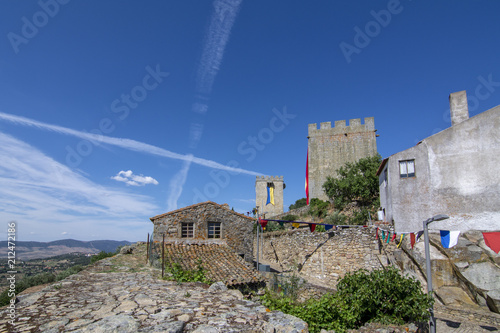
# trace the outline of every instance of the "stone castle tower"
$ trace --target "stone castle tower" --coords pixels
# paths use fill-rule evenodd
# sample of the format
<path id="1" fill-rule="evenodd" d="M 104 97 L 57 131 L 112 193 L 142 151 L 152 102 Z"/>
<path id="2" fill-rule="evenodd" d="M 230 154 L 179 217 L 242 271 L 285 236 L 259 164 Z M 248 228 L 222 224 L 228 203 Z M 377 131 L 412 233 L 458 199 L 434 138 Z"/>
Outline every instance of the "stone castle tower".
<path id="1" fill-rule="evenodd" d="M 256 204 L 259 208 L 259 214 L 267 213 L 264 216 L 268 218 L 272 216 L 282 214 L 283 212 L 283 190 L 285 187 L 283 180 L 283 176 L 257 176 L 255 185 L 256 197 Z M 270 204 L 266 205 L 267 199 L 267 187 L 273 187 L 274 191 L 274 205 Z"/>
<path id="2" fill-rule="evenodd" d="M 364 124 L 361 124 L 361 119 L 353 119 L 349 120 L 349 126 L 346 126 L 346 120 L 336 121 L 334 127 L 331 126 L 331 122 L 321 122 L 319 130 L 316 123 L 308 125 L 308 158 L 309 194 L 310 198 L 318 198 L 322 200 L 328 200 L 328 199 L 322 187 L 328 176 L 336 176 L 336 170 L 343 166 L 347 161 L 352 163 L 362 158 L 377 155 L 376 137 L 373 117 L 364 118 Z"/>

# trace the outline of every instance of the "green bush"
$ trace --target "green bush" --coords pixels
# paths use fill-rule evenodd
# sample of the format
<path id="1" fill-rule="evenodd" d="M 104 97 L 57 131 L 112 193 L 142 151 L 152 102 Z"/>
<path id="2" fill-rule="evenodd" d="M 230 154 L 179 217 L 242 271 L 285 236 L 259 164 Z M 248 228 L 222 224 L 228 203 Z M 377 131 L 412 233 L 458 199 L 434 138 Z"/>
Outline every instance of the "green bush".
<path id="1" fill-rule="evenodd" d="M 428 295 L 423 293 L 419 282 L 412 278 L 402 276 L 396 268 L 390 267 L 370 272 L 361 270 L 348 274 L 337 283 L 338 292 L 324 295 L 319 299 L 310 299 L 302 303 L 296 301 L 293 297 L 268 290 L 261 299 L 263 304 L 271 310 L 279 310 L 300 318 L 308 323 L 310 332 L 318 332 L 322 329 L 344 332 L 348 329 L 356 329 L 368 322 L 378 322 L 384 324 L 395 324 L 399 325 L 411 322 L 420 322 L 427 321 L 430 315 L 428 310 L 433 303 L 433 299 Z"/>
<path id="2" fill-rule="evenodd" d="M 344 225 L 346 222 L 347 218 L 348 217 L 343 214 L 342 214 L 338 211 L 334 211 L 332 214 L 328 215 L 325 219 L 325 223 L 329 224 L 338 225 Z"/>
<path id="3" fill-rule="evenodd" d="M 364 208 L 359 211 L 354 211 L 352 216 L 349 221 L 349 224 L 354 225 L 365 225 L 369 218 L 368 211 L 366 208 Z"/>
<path id="4" fill-rule="evenodd" d="M 77 273 L 83 270 L 85 268 L 81 265 L 77 265 L 73 266 L 60 273 L 56 276 L 56 280 L 59 281 L 64 279 L 69 276 Z"/>
<path id="5" fill-rule="evenodd" d="M 211 284 L 212 282 L 205 274 L 205 270 L 202 264 L 200 259 L 197 264 L 197 268 L 194 270 L 187 270 L 183 269 L 181 265 L 177 263 L 167 263 L 165 267 L 165 271 L 171 275 L 164 278 L 165 279 L 175 280 L 180 283 L 185 282 L 201 282 L 207 284 Z"/>
<path id="6" fill-rule="evenodd" d="M 288 215 L 284 215 L 281 219 L 285 221 L 296 221 L 300 218 L 296 215 L 292 214 L 286 214 Z"/>
<path id="7" fill-rule="evenodd" d="M 284 225 L 282 226 L 278 223 L 280 222 L 273 221 L 269 221 L 266 226 L 265 230 L 263 231 L 267 232 L 271 232 L 274 231 L 283 230 L 285 229 Z"/>
<path id="8" fill-rule="evenodd" d="M 117 254 L 117 252 L 111 252 L 101 251 L 100 253 L 91 257 L 91 262 L 92 264 L 98 261 L 108 257 L 111 257 Z"/>
<path id="9" fill-rule="evenodd" d="M 329 206 L 330 208 L 330 203 L 316 198 L 312 198 L 310 202 L 310 207 L 309 214 L 314 217 L 322 218 L 326 216 L 328 211 Z"/>

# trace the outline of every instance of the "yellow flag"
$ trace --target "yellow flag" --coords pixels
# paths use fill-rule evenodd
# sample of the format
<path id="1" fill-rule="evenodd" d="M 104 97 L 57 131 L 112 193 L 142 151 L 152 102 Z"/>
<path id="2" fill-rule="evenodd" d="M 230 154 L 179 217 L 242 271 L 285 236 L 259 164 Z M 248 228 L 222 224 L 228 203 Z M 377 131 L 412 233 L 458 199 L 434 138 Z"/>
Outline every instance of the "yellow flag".
<path id="1" fill-rule="evenodd" d="M 300 224 L 298 223 L 292 223 L 292 225 L 294 228 L 298 228 Z"/>

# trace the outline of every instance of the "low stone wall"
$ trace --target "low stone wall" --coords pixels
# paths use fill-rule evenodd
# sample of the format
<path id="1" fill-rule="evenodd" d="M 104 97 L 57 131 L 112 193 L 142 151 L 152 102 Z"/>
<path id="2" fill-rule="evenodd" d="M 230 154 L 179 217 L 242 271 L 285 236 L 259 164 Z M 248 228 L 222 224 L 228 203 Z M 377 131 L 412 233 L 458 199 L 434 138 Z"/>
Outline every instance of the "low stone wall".
<path id="1" fill-rule="evenodd" d="M 311 282 L 331 288 L 335 287 L 339 279 L 343 277 L 346 273 L 355 271 L 362 268 L 369 270 L 381 268 L 379 245 L 375 235 L 375 228 L 352 227 L 330 232 L 318 232 L 312 233 L 307 229 L 301 229 L 264 233 L 260 246 L 260 257 L 262 262 L 269 263 L 282 271 L 296 271 L 304 278 Z"/>

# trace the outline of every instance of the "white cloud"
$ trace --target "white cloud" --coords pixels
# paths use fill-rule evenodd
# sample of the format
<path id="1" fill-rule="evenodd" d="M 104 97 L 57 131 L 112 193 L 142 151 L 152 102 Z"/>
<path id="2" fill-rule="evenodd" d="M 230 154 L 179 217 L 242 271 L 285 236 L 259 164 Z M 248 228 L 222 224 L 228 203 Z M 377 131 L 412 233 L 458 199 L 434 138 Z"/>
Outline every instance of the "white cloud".
<path id="1" fill-rule="evenodd" d="M 151 184 L 158 185 L 158 181 L 153 178 L 149 176 L 138 175 L 134 175 L 132 171 L 128 170 L 129 171 L 121 171 L 115 176 L 111 177 L 111 179 L 113 179 L 117 181 L 124 182 L 128 185 L 137 186 L 143 186 L 149 184 Z"/>
<path id="2" fill-rule="evenodd" d="M 97 144 L 102 143 L 119 147 L 130 150 L 164 157 L 178 160 L 187 161 L 210 168 L 225 170 L 231 172 L 246 174 L 254 176 L 261 176 L 262 174 L 256 172 L 224 165 L 217 162 L 201 158 L 195 157 L 189 154 L 184 155 L 172 152 L 168 150 L 148 144 L 130 139 L 118 138 L 84 132 L 71 129 L 60 126 L 48 124 L 27 118 L 0 112 L 0 120 L 5 120 L 19 125 L 28 126 L 76 137 L 93 142 Z"/>
<path id="3" fill-rule="evenodd" d="M 90 238 L 91 233 L 99 233 L 103 239 L 121 237 L 134 240 L 129 236 L 146 238 L 147 229 L 150 225 L 148 218 L 159 211 L 151 197 L 105 187 L 95 183 L 49 157 L 34 147 L 9 135 L 0 132 L 0 219 L 7 221 L 14 220 L 18 222 L 19 240 L 29 240 L 30 235 L 36 235 L 38 240 L 56 240 L 63 230 L 80 239 Z M 137 230 L 144 228 L 141 235 L 137 236 Z"/>

